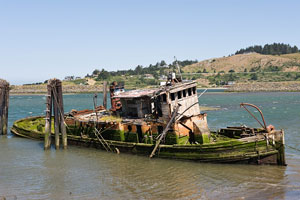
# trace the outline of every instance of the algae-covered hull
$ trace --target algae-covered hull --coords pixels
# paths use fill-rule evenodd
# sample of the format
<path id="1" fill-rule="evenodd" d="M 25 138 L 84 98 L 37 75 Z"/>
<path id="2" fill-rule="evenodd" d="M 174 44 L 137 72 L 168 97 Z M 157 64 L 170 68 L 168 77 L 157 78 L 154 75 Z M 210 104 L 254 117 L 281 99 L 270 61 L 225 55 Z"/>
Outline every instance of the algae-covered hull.
<path id="1" fill-rule="evenodd" d="M 229 138 L 223 141 L 218 141 L 206 144 L 179 144 L 167 145 L 161 144 L 156 154 L 156 157 L 165 158 L 182 159 L 199 161 L 203 162 L 224 163 L 236 163 L 259 164 L 265 164 L 286 165 L 284 154 L 284 135 L 283 131 L 277 131 L 270 135 L 259 135 L 238 139 Z M 110 140 L 102 140 L 97 138 L 85 137 L 68 134 L 68 144 L 105 149 L 102 143 L 106 142 L 112 149 L 122 153 L 125 152 L 149 156 L 151 153 L 155 145 L 151 144 Z M 13 133 L 19 136 L 33 139 L 44 140 L 43 128 L 40 122 L 44 119 L 41 117 L 31 117 L 16 121 L 11 129 Z"/>

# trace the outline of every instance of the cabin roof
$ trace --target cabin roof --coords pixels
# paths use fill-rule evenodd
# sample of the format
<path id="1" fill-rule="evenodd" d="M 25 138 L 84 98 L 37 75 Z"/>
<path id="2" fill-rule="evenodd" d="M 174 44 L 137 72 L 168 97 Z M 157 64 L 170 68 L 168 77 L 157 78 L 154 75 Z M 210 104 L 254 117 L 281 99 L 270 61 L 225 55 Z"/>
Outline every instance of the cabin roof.
<path id="1" fill-rule="evenodd" d="M 149 97 L 154 96 L 152 95 L 160 89 L 140 89 L 138 90 L 134 90 L 123 92 L 113 97 L 116 98 L 136 98 L 145 97 Z"/>
<path id="2" fill-rule="evenodd" d="M 114 96 L 113 98 L 136 98 L 147 97 L 151 97 L 155 94 L 153 93 L 159 93 L 161 94 L 166 92 L 163 90 L 167 90 L 171 92 L 174 92 L 191 87 L 193 87 L 197 85 L 195 81 L 183 81 L 185 82 L 176 83 L 170 86 L 162 86 L 157 88 L 145 89 L 132 90 L 120 93 L 120 94 Z"/>

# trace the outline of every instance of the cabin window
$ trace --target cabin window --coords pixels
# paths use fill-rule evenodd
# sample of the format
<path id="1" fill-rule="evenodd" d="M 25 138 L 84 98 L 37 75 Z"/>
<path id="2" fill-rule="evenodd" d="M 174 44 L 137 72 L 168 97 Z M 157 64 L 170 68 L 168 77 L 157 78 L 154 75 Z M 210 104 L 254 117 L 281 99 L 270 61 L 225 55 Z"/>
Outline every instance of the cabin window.
<path id="1" fill-rule="evenodd" d="M 183 98 L 182 97 L 182 95 L 181 91 L 179 91 L 177 92 L 178 98 L 179 99 Z"/>
<path id="2" fill-rule="evenodd" d="M 193 94 L 196 94 L 196 87 L 193 87 Z"/>
<path id="3" fill-rule="evenodd" d="M 192 89 L 190 88 L 188 88 L 188 96 L 191 96 L 192 94 Z"/>
<path id="4" fill-rule="evenodd" d="M 163 99 L 163 102 L 166 102 L 167 101 L 167 97 L 166 94 L 164 94 L 162 95 Z"/>
<path id="5" fill-rule="evenodd" d="M 183 90 L 183 97 L 186 97 L 186 90 Z"/>
<path id="6" fill-rule="evenodd" d="M 171 93 L 171 100 L 174 101 L 175 99 L 175 93 Z"/>

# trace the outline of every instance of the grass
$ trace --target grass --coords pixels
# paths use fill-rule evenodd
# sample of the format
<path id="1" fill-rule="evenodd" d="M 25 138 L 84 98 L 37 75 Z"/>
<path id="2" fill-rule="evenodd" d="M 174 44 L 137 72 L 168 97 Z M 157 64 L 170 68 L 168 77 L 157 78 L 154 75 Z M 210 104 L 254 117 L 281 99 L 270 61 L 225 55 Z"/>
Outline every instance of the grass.
<path id="1" fill-rule="evenodd" d="M 190 65 L 183 67 L 182 70 L 187 73 L 194 73 L 203 72 L 204 68 L 209 73 L 224 71 L 224 72 L 228 72 L 233 69 L 235 72 L 244 72 L 244 70 L 250 71 L 250 69 L 260 67 L 262 71 L 270 66 L 276 66 L 284 68 L 294 66 L 300 66 L 300 53 L 280 55 L 281 56 L 275 55 L 264 55 L 256 53 L 250 54 L 241 54 L 232 56 L 217 58 L 206 60 Z M 295 71 L 296 69 L 291 70 Z M 297 71 L 300 71 L 298 68 Z"/>
<path id="2" fill-rule="evenodd" d="M 250 82 L 248 81 L 255 82 L 272 82 L 293 81 L 299 81 L 300 79 L 300 72 L 278 72 L 258 71 L 260 72 L 248 73 L 237 73 L 227 74 L 229 73 L 222 74 L 212 75 L 207 78 L 210 82 L 210 84 L 214 84 L 219 85 L 223 83 L 225 83 L 229 81 L 242 82 Z M 257 79 L 253 81 L 253 75 L 256 74 Z"/>

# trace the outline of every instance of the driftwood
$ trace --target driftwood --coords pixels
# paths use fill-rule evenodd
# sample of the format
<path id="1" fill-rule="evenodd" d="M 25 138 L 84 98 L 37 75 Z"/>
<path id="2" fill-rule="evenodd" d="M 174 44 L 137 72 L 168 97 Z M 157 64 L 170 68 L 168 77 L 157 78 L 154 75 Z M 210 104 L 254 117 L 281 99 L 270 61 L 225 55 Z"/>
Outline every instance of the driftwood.
<path id="1" fill-rule="evenodd" d="M 0 79 L 0 135 L 3 134 L 3 135 L 7 134 L 8 119 L 8 115 L 9 99 L 9 83 L 6 81 L 2 79 Z"/>
<path id="2" fill-rule="evenodd" d="M 63 149 L 67 148 L 67 136 L 65 124 L 64 119 L 63 96 L 62 95 L 62 85 L 60 80 L 56 79 L 50 79 L 48 82 L 47 88 L 48 92 L 47 94 L 46 105 L 45 132 L 44 149 L 46 149 L 50 148 L 51 142 L 51 135 L 52 111 L 53 109 L 54 119 L 55 145 L 56 149 L 58 149 L 60 144 L 60 139 L 59 137 L 61 132 L 62 137 Z"/>

